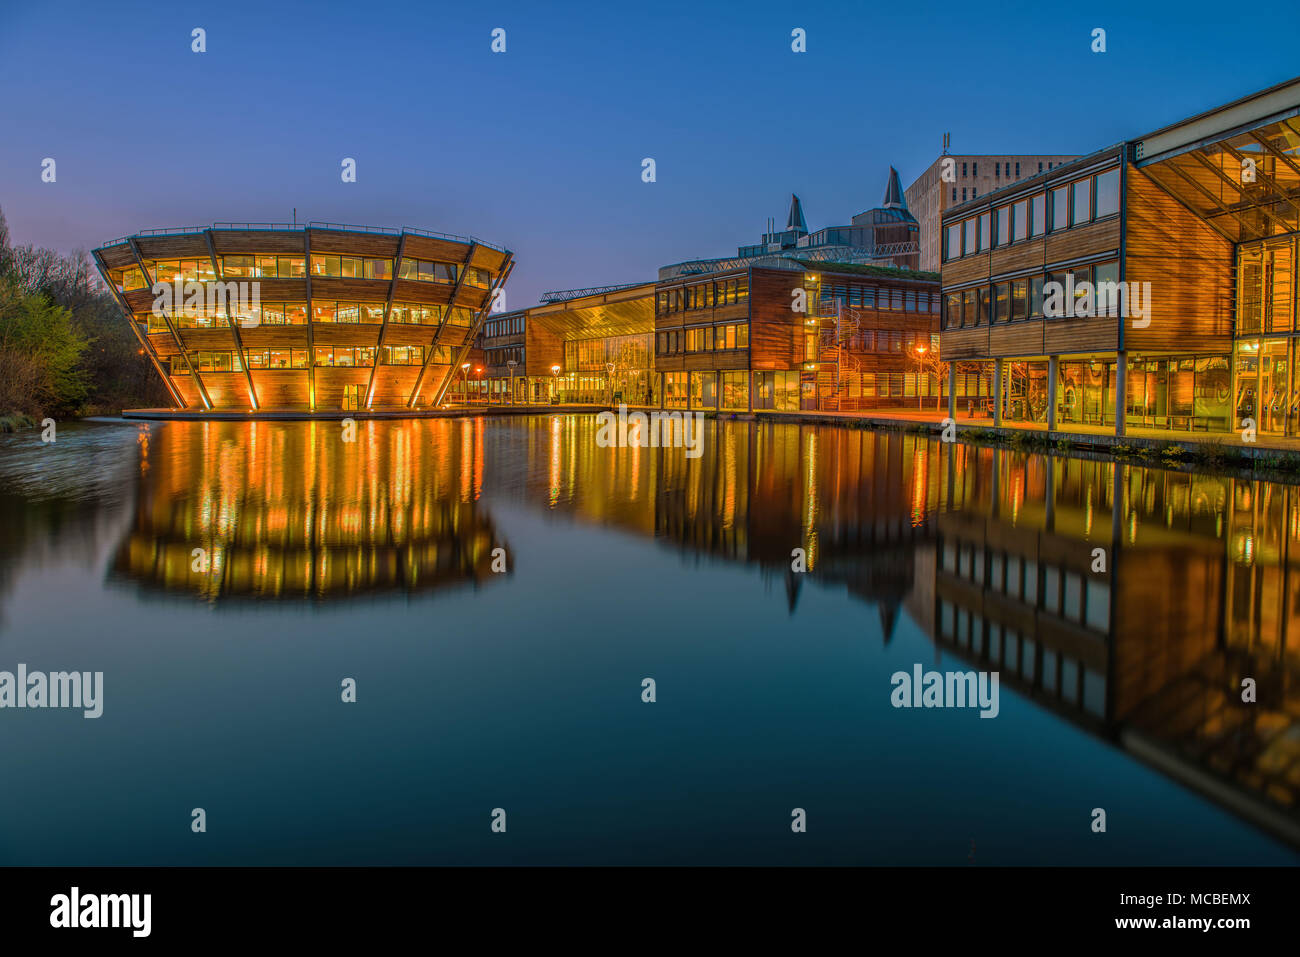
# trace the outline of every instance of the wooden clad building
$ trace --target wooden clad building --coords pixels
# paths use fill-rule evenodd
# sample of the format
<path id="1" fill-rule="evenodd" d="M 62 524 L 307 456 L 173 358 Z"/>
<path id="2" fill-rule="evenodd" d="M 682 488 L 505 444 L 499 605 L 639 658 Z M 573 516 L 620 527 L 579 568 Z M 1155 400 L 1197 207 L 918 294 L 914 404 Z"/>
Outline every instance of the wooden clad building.
<path id="1" fill-rule="evenodd" d="M 657 285 L 655 303 L 655 362 L 661 402 L 667 408 L 739 410 L 763 409 L 852 411 L 937 400 L 938 383 L 933 364 L 940 302 L 938 275 L 890 267 L 772 257 L 741 267 L 700 274 L 676 274 Z"/>
<path id="2" fill-rule="evenodd" d="M 1300 433 L 1300 380 L 1295 377 L 1300 226 L 1300 80 L 1293 80 L 1135 140 L 1117 144 L 947 210 L 943 216 L 943 296 L 941 357 L 951 364 L 952 412 L 970 400 L 1001 425 L 1124 434 L 1126 429 L 1226 431 L 1240 429 L 1279 435 Z"/>
<path id="3" fill-rule="evenodd" d="M 311 224 L 217 224 L 211 227 L 150 231 L 109 243 L 93 252 L 98 266 L 179 409 L 230 411 L 292 410 L 325 413 L 347 410 L 428 408 L 441 404 L 457 369 L 467 355 L 495 293 L 505 282 L 514 263 L 511 252 L 477 240 L 409 229 Z"/>

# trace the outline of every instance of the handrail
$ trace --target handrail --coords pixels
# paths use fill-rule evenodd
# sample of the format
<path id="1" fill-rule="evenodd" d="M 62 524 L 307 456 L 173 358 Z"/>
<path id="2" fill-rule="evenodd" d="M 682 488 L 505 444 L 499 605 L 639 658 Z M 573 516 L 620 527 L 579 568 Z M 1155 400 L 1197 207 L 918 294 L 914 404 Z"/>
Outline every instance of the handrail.
<path id="1" fill-rule="evenodd" d="M 306 228 L 306 224 L 302 223 L 245 222 L 218 222 L 213 224 L 211 228 L 215 230 L 299 231 Z"/>

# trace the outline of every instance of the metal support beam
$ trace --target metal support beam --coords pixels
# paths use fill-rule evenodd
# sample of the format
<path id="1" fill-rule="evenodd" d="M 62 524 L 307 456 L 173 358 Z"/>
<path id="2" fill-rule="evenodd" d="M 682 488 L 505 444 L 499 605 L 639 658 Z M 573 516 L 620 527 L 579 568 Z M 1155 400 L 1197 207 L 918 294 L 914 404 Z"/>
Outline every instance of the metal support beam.
<path id="1" fill-rule="evenodd" d="M 490 288 L 483 307 L 473 321 L 462 346 L 450 366 L 446 377 L 436 392 L 433 404 L 435 407 L 440 404 L 454 376 L 455 370 L 468 352 L 484 321 L 497 291 L 504 286 L 514 265 L 513 258 L 509 258 L 503 263 L 496 283 Z"/>
<path id="2" fill-rule="evenodd" d="M 228 297 L 226 303 L 226 320 L 231 332 L 234 343 L 240 357 L 240 363 L 244 373 L 249 397 L 254 412 L 260 409 L 248 364 L 247 356 L 242 344 L 242 338 L 239 333 L 236 324 L 231 317 Z M 218 264 L 211 228 L 203 232 L 209 252 L 213 272 L 217 282 L 224 282 L 224 272 Z"/>
<path id="3" fill-rule="evenodd" d="M 131 308 L 125 297 L 113 284 L 109 277 L 109 269 L 97 249 L 92 253 L 102 274 L 106 279 L 110 292 L 124 313 L 129 324 L 144 352 L 150 359 L 161 378 L 174 403 L 181 409 L 188 408 L 183 396 L 176 390 L 169 373 L 163 369 L 160 359 L 152 343 L 147 336 L 140 333 Z"/>
<path id="4" fill-rule="evenodd" d="M 400 239 L 396 258 L 393 265 L 389 283 L 389 289 L 387 297 L 380 330 L 366 392 L 365 405 L 367 409 L 371 407 L 376 374 L 385 338 L 394 297 L 396 280 L 400 272 L 407 234 L 404 230 Z"/>
<path id="5" fill-rule="evenodd" d="M 451 291 L 448 304 L 442 320 L 434 334 L 407 402 L 408 408 L 414 408 L 422 389 L 423 381 L 443 333 L 447 327 L 455 305 L 455 301 L 468 271 L 477 243 L 471 243 L 464 261 L 459 269 L 456 281 Z M 454 374 L 454 365 L 450 374 Z"/>
<path id="6" fill-rule="evenodd" d="M 194 366 L 172 320 L 171 316 L 164 313 L 163 318 L 183 359 L 193 378 L 205 408 L 211 409 L 212 405 L 202 380 Z M 134 239 L 128 239 L 128 243 L 139 268 L 144 276 L 147 283 L 151 288 L 154 284 L 154 279 L 145 266 L 137 244 Z M 176 305 L 173 301 L 173 311 Z"/>
<path id="7" fill-rule="evenodd" d="M 1048 412 L 1047 425 L 1049 432 L 1057 430 L 1057 394 L 1058 356 L 1053 355 L 1048 358 Z"/>
<path id="8" fill-rule="evenodd" d="M 994 409 L 994 426 L 999 428 L 1002 424 L 1003 360 L 999 358 L 994 360 L 994 387 L 993 391 Z"/>
<path id="9" fill-rule="evenodd" d="M 315 378 L 315 363 L 313 329 L 314 323 L 312 303 L 311 276 L 311 250 L 310 240 L 311 230 L 308 228 L 303 230 L 304 240 L 306 303 L 307 364 L 309 393 L 309 410 L 314 413 L 316 409 Z M 292 360 L 289 365 L 292 369 Z"/>
<path id="10" fill-rule="evenodd" d="M 1115 398 L 1115 435 L 1122 438 L 1126 433 L 1126 400 L 1127 352 L 1123 350 L 1117 352 Z"/>

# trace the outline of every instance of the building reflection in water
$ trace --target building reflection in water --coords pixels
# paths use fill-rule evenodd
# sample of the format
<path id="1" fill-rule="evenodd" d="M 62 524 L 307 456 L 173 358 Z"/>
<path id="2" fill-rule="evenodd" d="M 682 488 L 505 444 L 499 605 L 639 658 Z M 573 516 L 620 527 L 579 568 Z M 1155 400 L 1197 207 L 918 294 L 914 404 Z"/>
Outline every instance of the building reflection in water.
<path id="1" fill-rule="evenodd" d="M 1286 635 L 1300 604 L 1300 488 L 1271 482 L 939 442 L 927 436 L 769 423 L 707 422 L 701 459 L 687 459 L 681 449 L 599 448 L 593 416 L 557 416 L 360 423 L 355 447 L 341 442 L 337 423 L 174 423 L 152 430 L 142 445 L 134 519 L 114 564 L 115 577 L 219 600 L 229 596 L 317 598 L 424 589 L 487 578 L 498 537 L 480 499 L 523 504 L 561 520 L 588 523 L 674 548 L 688 560 L 748 563 L 785 592 L 791 615 L 809 584 L 843 588 L 874 607 L 887 643 L 904 611 L 942 649 L 979 670 L 999 670 L 1002 684 L 1300 847 L 1300 657 Z M 191 572 L 193 548 L 207 548 L 213 567 L 207 576 Z M 806 554 L 807 574 L 790 571 L 794 548 Z M 1242 702 L 1242 683 L 1254 679 L 1257 701 Z M 581 615 L 583 583 L 574 582 L 573 614 Z"/>
<path id="2" fill-rule="evenodd" d="M 802 582 L 842 587 L 875 605 L 888 642 L 901 608 L 943 649 L 980 670 L 998 670 L 1003 684 L 1300 847 L 1300 654 L 1287 644 L 1288 625 L 1300 611 L 1300 488 L 1271 482 L 941 442 L 925 436 L 767 423 L 709 422 L 703 457 L 690 461 L 679 450 L 598 448 L 591 418 L 557 416 L 488 430 L 488 488 L 501 484 L 524 500 L 592 522 L 656 537 L 687 555 L 755 564 L 765 576 L 784 581 L 793 615 Z M 805 549 L 808 573 L 791 573 L 793 548 Z M 519 428 L 527 435 L 528 464 L 515 459 Z M 1254 703 L 1241 700 L 1247 677 L 1257 683 Z"/>
<path id="3" fill-rule="evenodd" d="M 388 593 L 417 593 L 452 585 L 502 578 L 491 572 L 493 548 L 504 547 L 479 499 L 483 474 L 482 421 L 420 420 L 394 425 L 358 422 L 355 443 L 344 443 L 339 423 L 174 423 L 141 431 L 137 493 L 132 517 L 109 577 L 196 596 L 215 602 L 236 598 L 329 599 Z"/>

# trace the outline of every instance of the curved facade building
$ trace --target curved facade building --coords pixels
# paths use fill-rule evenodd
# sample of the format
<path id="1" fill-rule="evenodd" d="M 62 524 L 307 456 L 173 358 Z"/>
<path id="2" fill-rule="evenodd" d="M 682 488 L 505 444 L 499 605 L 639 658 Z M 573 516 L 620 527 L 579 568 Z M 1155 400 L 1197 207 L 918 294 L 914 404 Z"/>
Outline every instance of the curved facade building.
<path id="1" fill-rule="evenodd" d="M 116 240 L 93 251 L 96 263 L 166 385 L 177 410 L 239 413 L 285 411 L 327 415 L 369 410 L 415 411 L 439 406 L 467 354 L 497 291 L 514 265 L 511 252 L 474 239 L 413 230 L 318 224 L 219 224 L 209 227 L 154 230 Z"/>

